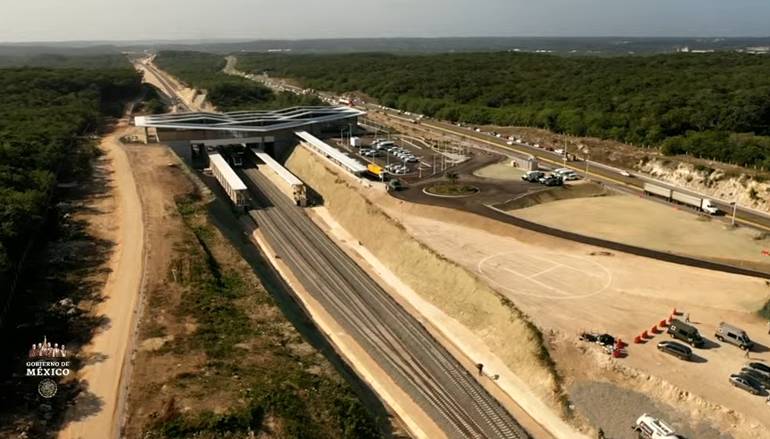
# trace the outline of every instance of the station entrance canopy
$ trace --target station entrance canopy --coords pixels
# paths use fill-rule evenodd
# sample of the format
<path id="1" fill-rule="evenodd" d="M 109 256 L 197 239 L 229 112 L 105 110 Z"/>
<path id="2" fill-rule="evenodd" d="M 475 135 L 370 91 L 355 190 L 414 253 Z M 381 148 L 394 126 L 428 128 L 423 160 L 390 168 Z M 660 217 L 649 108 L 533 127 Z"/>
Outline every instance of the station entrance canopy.
<path id="1" fill-rule="evenodd" d="M 224 113 L 196 112 L 141 116 L 135 118 L 136 127 L 181 130 L 229 131 L 263 133 L 283 130 L 292 130 L 305 129 L 314 125 L 338 122 L 364 115 L 364 112 L 351 107 L 339 106 L 334 107 L 318 106 L 308 106 L 304 107 L 294 107 L 272 111 L 240 111 Z"/>

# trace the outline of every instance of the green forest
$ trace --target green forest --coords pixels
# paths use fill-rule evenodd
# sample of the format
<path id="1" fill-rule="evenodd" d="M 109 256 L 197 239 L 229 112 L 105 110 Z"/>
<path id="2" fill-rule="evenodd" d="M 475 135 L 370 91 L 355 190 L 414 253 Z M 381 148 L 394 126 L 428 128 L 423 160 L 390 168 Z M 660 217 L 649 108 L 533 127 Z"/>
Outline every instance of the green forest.
<path id="1" fill-rule="evenodd" d="M 637 146 L 660 148 L 666 155 L 684 154 L 770 170 L 770 57 L 736 53 L 682 54 L 612 57 L 561 57 L 550 55 L 505 52 L 495 53 L 412 55 L 366 54 L 326 55 L 238 54 L 239 68 L 251 72 L 298 79 L 307 87 L 338 92 L 361 91 L 384 105 L 443 119 L 481 125 L 486 124 L 539 127 L 561 133 L 617 140 Z"/>
<path id="2" fill-rule="evenodd" d="M 86 134 L 95 132 L 102 124 L 105 116 L 120 116 L 123 102 L 139 93 L 141 77 L 124 61 L 123 68 L 80 69 L 17 68 L 0 69 L 0 186 L 0 281 L 16 266 L 32 238 L 43 222 L 58 182 L 76 182 L 88 177 L 90 170 L 90 159 L 95 153 L 95 147 Z M 5 305 L 7 282 L 2 282 L 0 305 Z"/>
<path id="3" fill-rule="evenodd" d="M 0 68 L 15 67 L 36 67 L 59 68 L 96 69 L 110 69 L 125 68 L 128 64 L 126 57 L 121 54 L 76 55 L 48 54 L 37 54 L 33 55 L 0 55 Z"/>
<path id="4" fill-rule="evenodd" d="M 320 100 L 311 96 L 300 96 L 287 92 L 275 93 L 270 89 L 256 82 L 243 78 L 226 74 L 222 72 L 226 62 L 223 56 L 198 52 L 188 52 L 162 51 L 156 59 L 156 64 L 161 68 L 194 88 L 206 90 L 208 99 L 221 111 L 256 110 L 266 110 L 305 105 L 323 105 Z"/>

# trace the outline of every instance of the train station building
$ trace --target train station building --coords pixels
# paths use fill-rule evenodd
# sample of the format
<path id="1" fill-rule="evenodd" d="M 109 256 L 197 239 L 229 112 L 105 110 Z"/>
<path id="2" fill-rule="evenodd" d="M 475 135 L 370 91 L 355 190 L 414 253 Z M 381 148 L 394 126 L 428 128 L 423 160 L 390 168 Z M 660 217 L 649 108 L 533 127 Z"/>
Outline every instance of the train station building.
<path id="1" fill-rule="evenodd" d="M 135 126 L 144 128 L 146 141 L 155 138 L 159 142 L 187 141 L 209 145 L 223 145 L 241 143 L 266 151 L 275 157 L 280 157 L 283 150 L 288 150 L 298 143 L 297 132 L 306 132 L 320 138 L 349 135 L 357 129 L 359 116 L 363 116 L 365 112 L 347 106 L 304 106 L 271 111 L 240 111 L 224 113 L 199 112 L 138 116 L 134 120 Z"/>

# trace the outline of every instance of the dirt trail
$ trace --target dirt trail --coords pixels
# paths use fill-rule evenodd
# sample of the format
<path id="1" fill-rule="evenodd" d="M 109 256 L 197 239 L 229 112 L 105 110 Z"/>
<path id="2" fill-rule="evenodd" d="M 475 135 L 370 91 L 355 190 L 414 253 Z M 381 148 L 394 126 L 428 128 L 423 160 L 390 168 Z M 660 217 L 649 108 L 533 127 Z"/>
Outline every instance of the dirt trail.
<path id="1" fill-rule="evenodd" d="M 61 439 L 92 438 L 109 438 L 117 436 L 120 397 L 123 389 L 121 384 L 126 357 L 134 326 L 135 311 L 143 278 L 144 230 L 142 218 L 142 207 L 128 158 L 118 139 L 124 132 L 123 128 L 118 130 L 103 140 L 101 147 L 107 156 L 112 167 L 112 196 L 116 201 L 113 224 L 115 248 L 107 265 L 110 274 L 103 288 L 104 301 L 96 307 L 95 313 L 107 319 L 107 324 L 78 355 L 91 361 L 77 374 L 87 385 L 87 393 L 93 398 L 78 398 L 68 414 L 66 427 L 58 434 Z M 95 414 L 84 417 L 83 413 L 90 413 L 95 400 L 101 408 Z"/>

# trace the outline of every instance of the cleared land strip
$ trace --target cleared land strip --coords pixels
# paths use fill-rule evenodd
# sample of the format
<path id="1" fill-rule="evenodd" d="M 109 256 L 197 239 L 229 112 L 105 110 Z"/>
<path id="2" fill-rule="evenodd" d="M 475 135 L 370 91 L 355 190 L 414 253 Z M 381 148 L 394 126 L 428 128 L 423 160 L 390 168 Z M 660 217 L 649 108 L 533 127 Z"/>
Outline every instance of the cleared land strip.
<path id="1" fill-rule="evenodd" d="M 251 212 L 269 242 L 308 290 L 370 354 L 438 425 L 451 437 L 506 438 L 530 438 L 529 434 L 480 385 L 418 322 L 401 307 L 319 229 L 301 210 L 290 203 L 288 199 L 263 176 L 252 170 L 246 170 L 247 184 L 266 207 Z"/>

